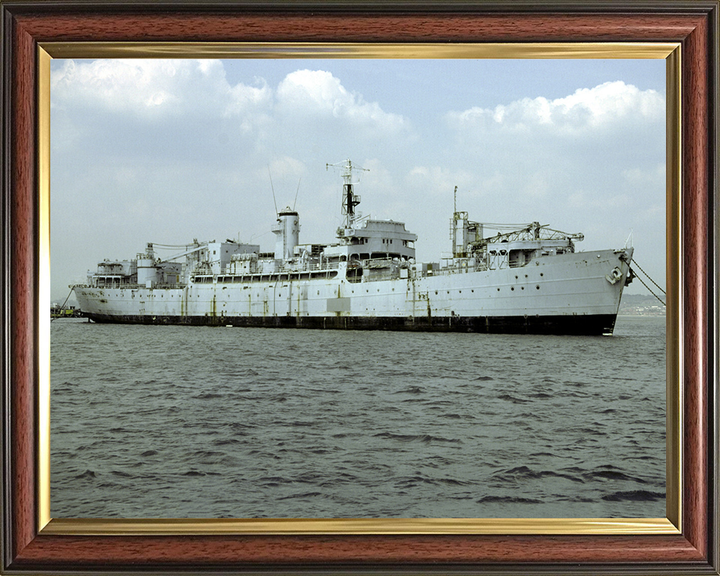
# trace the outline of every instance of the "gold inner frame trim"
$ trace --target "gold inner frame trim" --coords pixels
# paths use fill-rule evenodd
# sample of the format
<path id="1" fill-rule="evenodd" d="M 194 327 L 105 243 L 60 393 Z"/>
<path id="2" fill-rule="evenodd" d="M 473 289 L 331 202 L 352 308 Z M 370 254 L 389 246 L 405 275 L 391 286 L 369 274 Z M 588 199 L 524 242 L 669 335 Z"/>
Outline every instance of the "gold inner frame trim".
<path id="1" fill-rule="evenodd" d="M 50 519 L 50 324 L 51 320 L 49 312 L 51 304 L 50 273 L 50 66 L 51 58 L 45 50 L 39 49 L 37 61 L 38 95 L 37 155 L 38 169 L 38 244 L 39 248 L 38 293 L 39 302 L 37 323 L 39 339 L 37 401 L 38 439 L 37 466 L 38 474 L 38 525 L 42 528 Z"/>
<path id="2" fill-rule="evenodd" d="M 682 508 L 681 497 L 683 486 L 682 468 L 683 388 L 681 377 L 683 370 L 682 344 L 683 340 L 682 277 L 682 212 L 681 208 L 682 174 L 682 155 L 681 140 L 682 128 L 681 45 L 666 58 L 666 232 L 667 244 L 666 267 L 666 466 L 666 516 L 672 523 L 682 531 Z"/>
<path id="3" fill-rule="evenodd" d="M 196 43 L 170 42 L 146 43 L 126 42 L 48 42 L 40 44 L 53 58 L 284 58 L 346 58 L 441 59 L 449 58 L 464 59 L 653 59 L 666 58 L 678 47 L 679 43 L 634 43 L 630 42 L 588 43 L 528 43 L 478 44 L 466 43 L 448 44 L 426 43 L 417 44 L 297 43 Z"/>
<path id="4" fill-rule="evenodd" d="M 42 531 L 43 535 L 189 535 L 203 534 L 224 535 L 327 535 L 376 534 L 393 535 L 436 534 L 440 535 L 481 534 L 519 535 L 524 534 L 548 535 L 571 534 L 584 535 L 679 534 L 674 525 L 667 519 L 559 519 L 530 518 L 500 519 L 399 519 L 175 519 L 163 520 L 53 519 Z"/>
<path id="5" fill-rule="evenodd" d="M 409 534 L 600 535 L 675 534 L 681 533 L 682 455 L 682 374 L 681 245 L 681 48 L 679 43 L 571 43 L 437 44 L 216 43 L 45 42 L 38 45 L 38 155 L 39 262 L 38 279 L 38 447 L 38 529 L 42 535 L 209 535 Z M 666 518 L 614 519 L 573 518 L 431 519 L 52 519 L 50 513 L 50 322 L 47 312 L 50 306 L 50 63 L 53 58 L 279 58 L 508 59 L 666 59 L 666 145 L 667 314 L 667 427 Z"/>

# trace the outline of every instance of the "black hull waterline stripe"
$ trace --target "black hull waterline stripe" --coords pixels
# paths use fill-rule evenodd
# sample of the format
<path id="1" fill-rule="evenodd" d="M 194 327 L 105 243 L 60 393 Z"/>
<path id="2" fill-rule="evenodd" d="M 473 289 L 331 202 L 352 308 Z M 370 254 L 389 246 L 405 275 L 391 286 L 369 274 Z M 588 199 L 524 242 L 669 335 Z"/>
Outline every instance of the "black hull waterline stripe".
<path id="1" fill-rule="evenodd" d="M 86 318 L 98 323 L 109 323 L 167 325 L 219 326 L 316 329 L 457 332 L 534 334 L 577 335 L 595 335 L 612 334 L 617 316 L 613 314 L 602 315 L 512 316 L 469 317 L 372 317 L 340 316 L 314 317 L 282 316 L 251 317 L 247 316 L 166 316 L 134 315 L 116 315 L 85 313 Z"/>

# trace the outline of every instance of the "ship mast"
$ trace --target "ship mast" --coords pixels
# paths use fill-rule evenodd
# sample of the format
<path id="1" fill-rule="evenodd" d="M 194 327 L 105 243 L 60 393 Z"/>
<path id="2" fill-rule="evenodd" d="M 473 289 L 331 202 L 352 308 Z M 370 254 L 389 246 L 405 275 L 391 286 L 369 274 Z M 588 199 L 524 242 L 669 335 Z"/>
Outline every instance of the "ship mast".
<path id="1" fill-rule="evenodd" d="M 331 167 L 338 168 L 342 170 L 341 174 L 344 182 L 341 209 L 341 213 L 344 218 L 344 228 L 352 228 L 355 221 L 359 216 L 355 211 L 355 207 L 360 204 L 360 196 L 354 193 L 353 187 L 356 182 L 352 182 L 352 178 L 353 170 L 370 171 L 361 167 L 354 166 L 349 159 L 344 162 L 333 164 L 326 164 L 326 171 Z"/>

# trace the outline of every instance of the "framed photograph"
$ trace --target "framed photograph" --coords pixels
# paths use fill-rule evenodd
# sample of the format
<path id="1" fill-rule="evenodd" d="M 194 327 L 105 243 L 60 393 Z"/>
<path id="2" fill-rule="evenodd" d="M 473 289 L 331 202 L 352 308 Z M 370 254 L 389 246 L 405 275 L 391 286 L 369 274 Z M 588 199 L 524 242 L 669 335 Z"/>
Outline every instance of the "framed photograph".
<path id="1" fill-rule="evenodd" d="M 717 2 L 514 5 L 479 3 L 262 4 L 25 2 L 3 2 L 3 275 L 4 317 L 3 569 L 9 572 L 200 571 L 276 573 L 464 572 L 718 572 L 716 320 L 717 86 Z M 601 238 L 626 231 L 629 238 L 579 254 L 619 259 L 605 279 L 609 287 L 660 279 L 667 289 L 665 318 L 643 317 L 641 333 L 652 346 L 634 351 L 608 347 L 566 360 L 571 374 L 561 379 L 539 362 L 535 388 L 512 388 L 512 353 L 462 369 L 460 358 L 470 332 L 578 333 L 578 327 L 524 315 L 521 329 L 504 317 L 470 325 L 429 286 L 447 265 L 522 270 L 525 260 L 570 257 L 587 228 Z M 317 301 L 346 324 L 350 294 L 294 296 L 292 279 L 346 272 L 349 291 L 412 275 L 426 283 L 427 328 L 448 333 L 444 348 L 413 339 L 414 353 L 398 362 L 399 347 L 389 331 L 380 344 L 361 338 L 368 331 L 279 330 L 271 340 L 237 335 L 281 322 L 316 329 L 301 307 Z M 217 324 L 210 344 L 199 327 L 147 327 L 139 341 L 117 341 L 115 358 L 93 349 L 93 336 L 51 327 L 50 303 L 62 298 L 55 283 L 72 286 L 85 314 L 103 328 L 108 308 L 146 324 Z M 463 433 L 448 432 L 476 413 L 448 408 L 441 395 L 487 403 L 484 440 L 494 437 L 497 453 Z M 524 348 L 501 334 L 485 341 L 521 354 L 577 355 L 554 336 L 527 336 Z M 542 222 L 492 230 L 486 215 L 464 212 L 466 203 L 490 211 L 493 191 L 509 200 L 494 212 L 505 220 L 533 209 Z M 183 273 L 199 288 L 189 297 L 203 299 L 203 281 L 214 286 L 207 314 L 185 294 L 180 304 L 143 301 L 176 297 L 174 285 Z M 178 335 L 144 376 L 122 395 L 155 346 L 151 328 Z M 660 246 L 648 264 L 633 256 L 633 210 L 654 224 L 638 231 L 637 246 Z M 504 99 L 481 104 L 463 92 L 489 76 Z M 517 78 L 547 77 L 532 99 L 501 75 L 512 64 Z M 496 289 L 542 291 L 552 284 L 540 274 Z M 524 142 L 516 161 L 481 140 L 489 135 L 497 142 Z M 590 387 L 592 370 L 597 385 L 616 378 L 625 392 L 612 399 Z M 238 189 L 241 232 L 225 241 L 227 222 Z M 626 61 L 625 81 L 603 82 L 597 64 L 605 62 L 608 70 Z M 502 421 L 536 441 L 531 462 Z M 246 315 L 220 290 L 248 288 Z M 508 197 L 515 165 L 525 166 L 523 193 Z M 569 92 L 559 79 L 583 74 L 590 87 Z M 356 382 L 355 396 L 328 396 L 339 381 Z M 195 339 L 206 340 L 193 357 L 200 379 L 183 364 Z M 195 436 L 191 458 L 164 449 Z M 566 433 L 573 440 L 560 452 L 541 437 Z M 309 388 L 323 411 L 308 414 L 301 400 Z M 576 396 L 594 420 L 586 425 L 572 413 Z M 615 325 L 615 316 L 596 333 L 639 329 L 640 324 Z M 364 351 L 373 355 L 373 371 L 353 371 Z M 252 362 L 220 364 L 240 346 Z M 50 352 L 59 337 L 85 353 Z M 64 270 L 98 264 L 84 279 L 70 278 Z M 545 432 L 531 423 L 541 405 L 549 412 Z M 74 240 L 93 261 L 66 259 Z M 375 488 L 393 470 L 393 491 L 382 497 Z M 442 102 L 442 130 L 418 121 L 439 111 Z M 602 124 L 592 143 L 581 139 L 581 127 Z M 420 269 L 413 256 L 417 250 L 439 263 Z M 542 238 L 545 252 L 511 249 Z M 481 154 L 489 166 L 469 169 L 470 153 Z M 125 267 L 132 290 L 125 291 L 114 266 Z M 574 446 L 586 442 L 587 463 L 572 456 Z M 324 157 L 344 147 L 359 159 Z M 202 494 L 232 493 L 222 506 Z M 244 470 L 229 485 L 219 470 Z M 392 322 L 376 308 L 367 310 L 374 322 Z M 181 95 L 191 109 L 163 107 Z M 86 379 L 61 378 L 69 364 Z M 234 417 L 224 423 L 217 415 L 232 405 Z M 666 190 L 659 204 L 643 191 Z M 367 479 L 357 474 L 359 458 L 371 472 Z M 213 249 L 235 254 L 214 263 Z M 450 216 L 452 241 L 441 249 Z M 552 202 L 545 191 L 551 184 L 561 191 Z M 632 472 L 615 464 L 630 459 L 637 463 Z M 418 369 L 391 379 L 398 366 Z M 481 462 L 492 474 L 473 477 Z M 458 370 L 460 385 L 444 377 Z M 598 163 L 573 161 L 584 153 Z"/>

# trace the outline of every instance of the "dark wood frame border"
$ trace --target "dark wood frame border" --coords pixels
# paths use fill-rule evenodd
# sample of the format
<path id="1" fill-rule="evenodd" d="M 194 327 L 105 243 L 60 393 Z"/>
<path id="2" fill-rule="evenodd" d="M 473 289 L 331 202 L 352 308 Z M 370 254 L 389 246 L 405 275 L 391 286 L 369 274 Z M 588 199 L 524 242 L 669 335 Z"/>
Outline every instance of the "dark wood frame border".
<path id="1" fill-rule="evenodd" d="M 718 480 L 717 315 L 718 150 L 717 146 L 718 0 L 557 1 L 451 2 L 332 2 L 316 3 L 167 1 L 2 0 L 2 22 L 2 107 L 1 204 L 2 378 L 2 572 L 9 574 L 124 571 L 282 573 L 513 573 L 718 574 Z M 682 535 L 629 536 L 378 535 L 274 536 L 69 536 L 41 534 L 37 529 L 36 456 L 37 311 L 38 227 L 37 176 L 37 42 L 122 41 L 373 42 L 680 42 L 682 46 L 682 235 L 683 251 L 682 305 L 684 321 L 682 334 L 683 422 L 685 432 L 683 450 Z"/>

